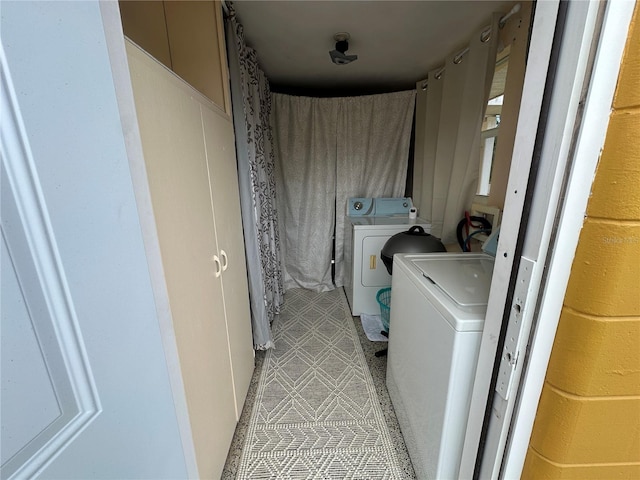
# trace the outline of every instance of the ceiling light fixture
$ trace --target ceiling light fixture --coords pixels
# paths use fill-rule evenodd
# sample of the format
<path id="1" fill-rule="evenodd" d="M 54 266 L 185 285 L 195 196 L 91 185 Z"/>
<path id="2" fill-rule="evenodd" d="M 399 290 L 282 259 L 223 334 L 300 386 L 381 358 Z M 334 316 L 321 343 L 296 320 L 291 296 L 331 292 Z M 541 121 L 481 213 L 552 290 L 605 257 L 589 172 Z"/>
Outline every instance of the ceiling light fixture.
<path id="1" fill-rule="evenodd" d="M 334 39 L 336 42 L 335 49 L 329 52 L 329 54 L 333 63 L 339 65 L 344 65 L 352 62 L 358 59 L 358 55 L 346 55 L 346 51 L 348 50 L 349 46 L 348 41 L 350 37 L 349 33 L 343 32 L 339 32 L 334 35 Z"/>

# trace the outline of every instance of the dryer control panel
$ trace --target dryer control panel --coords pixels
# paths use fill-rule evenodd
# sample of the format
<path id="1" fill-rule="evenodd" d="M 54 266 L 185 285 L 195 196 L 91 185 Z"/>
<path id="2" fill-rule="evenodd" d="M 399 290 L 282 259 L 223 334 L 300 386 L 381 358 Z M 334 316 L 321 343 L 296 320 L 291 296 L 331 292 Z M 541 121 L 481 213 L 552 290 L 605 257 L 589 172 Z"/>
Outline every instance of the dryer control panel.
<path id="1" fill-rule="evenodd" d="M 414 206 L 411 197 L 385 198 L 376 198 L 354 197 L 348 199 L 347 206 L 347 216 L 408 216 L 410 209 Z"/>

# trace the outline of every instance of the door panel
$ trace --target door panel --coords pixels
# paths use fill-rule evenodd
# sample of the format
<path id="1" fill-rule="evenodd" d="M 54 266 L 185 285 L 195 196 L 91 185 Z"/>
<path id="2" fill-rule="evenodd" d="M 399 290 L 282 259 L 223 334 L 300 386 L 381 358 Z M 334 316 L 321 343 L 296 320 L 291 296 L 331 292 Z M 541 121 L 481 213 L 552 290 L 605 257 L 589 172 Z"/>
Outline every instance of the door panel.
<path id="1" fill-rule="evenodd" d="M 0 340 L 1 355 L 2 399 L 2 442 L 1 460 L 3 465 L 58 418 L 62 413 L 57 401 L 53 384 L 48 374 L 46 360 L 43 355 L 34 326 L 34 320 L 30 314 L 29 300 L 23 296 L 16 265 L 8 249 L 5 236 L 3 235 L 0 261 L 3 266 L 1 274 L 4 300 L 1 315 L 2 336 Z M 38 396 L 29 394 L 38 391 Z M 11 384 L 15 388 L 7 388 Z M 29 400 L 25 405 L 24 399 Z"/>
<path id="2" fill-rule="evenodd" d="M 222 275 L 224 298 L 234 383 L 237 419 L 240 415 L 254 368 L 254 359 L 249 304 L 246 264 L 239 198 L 238 182 L 233 129 L 231 119 L 204 106 L 201 108 L 212 197 L 215 215 L 215 225 L 219 251 L 228 259 L 228 265 Z"/>
<path id="3" fill-rule="evenodd" d="M 48 215 L 37 194 L 39 186 L 25 157 L 3 149 L 1 188 L 2 271 L 1 275 L 2 297 L 0 347 L 1 351 L 2 405 L 0 412 L 2 427 L 2 477 L 6 478 L 12 475 L 29 476 L 43 467 L 52 453 L 65 448 L 75 435 L 99 414 L 99 403 L 90 367 L 84 352 L 84 342 L 74 317 L 73 305 L 67 294 L 66 278 L 58 259 L 54 239 L 44 220 Z"/>
<path id="4" fill-rule="evenodd" d="M 125 35 L 169 68 L 172 68 L 172 61 L 168 36 L 164 2 L 160 1 L 136 0 L 119 0 L 119 5 L 123 31 Z"/>
<path id="5" fill-rule="evenodd" d="M 214 257 L 218 255 L 213 220 L 199 102 L 192 88 L 136 47 L 127 43 L 135 100 L 150 188 L 168 290 L 200 475 L 203 479 L 220 476 L 236 424 L 235 408 L 221 280 Z"/>
<path id="6" fill-rule="evenodd" d="M 225 106 L 225 97 L 224 84 L 226 80 L 223 69 L 223 62 L 217 29 L 219 25 L 216 17 L 222 13 L 220 3 L 210 0 L 186 1 L 164 1 L 168 35 L 171 52 L 172 68 L 175 72 L 211 100 L 223 110 Z"/>
<path id="7" fill-rule="evenodd" d="M 2 478 L 186 478 L 187 470 L 167 365 L 177 360 L 164 350 L 124 140 L 123 129 L 106 42 L 101 6 L 96 0 L 79 3 L 59 2 L 6 2 L 2 4 L 0 61 L 1 77 L 0 141 L 2 169 L 0 222 L 2 233 L 0 296 L 2 300 L 2 404 L 0 410 L 2 425 Z M 117 3 L 103 6 L 117 12 Z"/>

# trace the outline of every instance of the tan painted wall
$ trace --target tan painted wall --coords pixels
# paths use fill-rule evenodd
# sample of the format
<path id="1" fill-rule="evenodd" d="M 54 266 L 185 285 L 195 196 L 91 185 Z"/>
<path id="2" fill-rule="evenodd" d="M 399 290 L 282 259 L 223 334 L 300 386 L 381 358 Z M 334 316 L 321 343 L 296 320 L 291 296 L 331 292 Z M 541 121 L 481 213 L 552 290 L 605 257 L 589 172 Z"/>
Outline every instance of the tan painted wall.
<path id="1" fill-rule="evenodd" d="M 569 479 L 640 478 L 640 7 L 637 3 L 625 51 L 604 148 L 597 171 L 570 279 L 522 476 L 526 479 Z"/>

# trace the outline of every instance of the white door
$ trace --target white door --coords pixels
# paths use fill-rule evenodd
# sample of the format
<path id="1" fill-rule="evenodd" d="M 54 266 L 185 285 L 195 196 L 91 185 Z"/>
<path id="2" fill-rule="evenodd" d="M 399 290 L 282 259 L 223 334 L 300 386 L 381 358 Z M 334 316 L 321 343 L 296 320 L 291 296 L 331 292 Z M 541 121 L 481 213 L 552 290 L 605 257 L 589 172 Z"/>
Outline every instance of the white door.
<path id="1" fill-rule="evenodd" d="M 554 36 L 554 49 L 558 54 L 558 62 L 549 61 L 549 68 L 554 69 L 553 82 L 545 88 L 548 104 L 544 121 L 544 130 L 537 139 L 539 155 L 537 178 L 528 213 L 526 233 L 523 237 L 520 266 L 511 304 L 504 309 L 508 312 L 506 339 L 499 355 L 497 376 L 481 461 L 475 473 L 481 478 L 520 478 L 526 454 L 573 260 L 598 160 L 603 147 L 618 73 L 635 2 L 589 2 L 573 1 L 559 3 L 558 24 Z M 552 1 L 536 6 L 536 16 L 552 7 Z"/>
<path id="2" fill-rule="evenodd" d="M 168 367 L 178 359 L 165 354 L 139 219 L 98 2 L 2 2 L 0 58 L 2 62 L 1 106 L 1 259 L 1 444 L 2 478 L 185 478 L 189 475 Z"/>
<path id="3" fill-rule="evenodd" d="M 493 278 L 470 411 L 460 472 L 460 478 L 516 478 L 520 476 L 572 261 L 598 156 L 603 143 L 620 58 L 633 6 L 632 2 L 609 3 L 539 1 L 536 7 L 518 127 Z M 595 83 L 591 68 L 600 72 L 600 79 Z"/>

